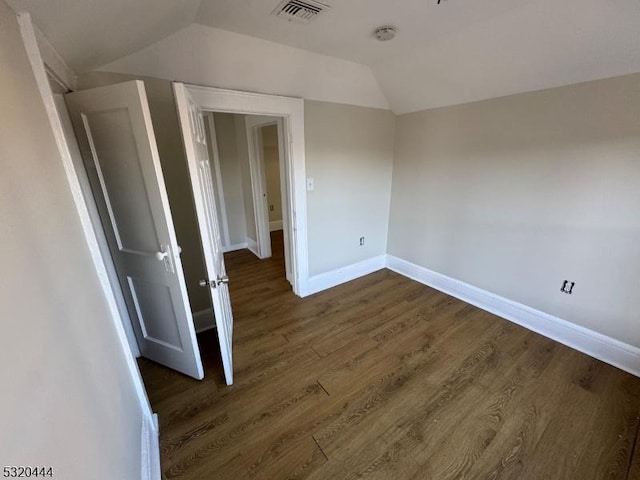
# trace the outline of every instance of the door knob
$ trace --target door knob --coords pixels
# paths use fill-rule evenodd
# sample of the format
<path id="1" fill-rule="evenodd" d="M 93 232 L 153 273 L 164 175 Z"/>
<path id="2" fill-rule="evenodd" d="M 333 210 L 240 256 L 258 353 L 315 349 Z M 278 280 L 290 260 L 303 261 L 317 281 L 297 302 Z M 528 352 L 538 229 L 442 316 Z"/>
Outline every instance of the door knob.
<path id="1" fill-rule="evenodd" d="M 202 287 L 211 287 L 215 288 L 218 285 L 224 284 L 228 284 L 230 279 L 226 276 L 217 276 L 217 278 L 215 281 L 209 280 L 204 279 L 199 281 L 199 285 Z"/>
<path id="2" fill-rule="evenodd" d="M 172 259 L 171 250 L 169 245 L 161 245 L 161 251 L 155 252 L 154 257 L 159 261 L 163 262 L 166 271 L 172 274 L 176 272 L 175 271 Z"/>

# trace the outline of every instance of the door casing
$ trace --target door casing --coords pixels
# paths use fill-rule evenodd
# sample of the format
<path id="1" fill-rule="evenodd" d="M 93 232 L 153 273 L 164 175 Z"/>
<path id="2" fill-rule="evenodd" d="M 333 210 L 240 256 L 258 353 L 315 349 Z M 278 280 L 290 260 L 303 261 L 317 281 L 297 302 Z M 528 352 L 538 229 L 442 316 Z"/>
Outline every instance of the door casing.
<path id="1" fill-rule="evenodd" d="M 291 236 L 291 250 L 290 254 L 292 275 L 290 280 L 295 294 L 302 297 L 308 295 L 308 282 L 309 278 L 308 261 L 306 179 L 304 125 L 304 99 L 297 98 L 253 93 L 186 84 L 186 88 L 203 111 L 212 112 L 279 117 L 283 119 L 282 143 L 286 153 L 285 157 L 287 174 L 285 179 L 289 194 L 289 201 L 287 207 L 287 215 L 291 222 L 289 229 Z"/>

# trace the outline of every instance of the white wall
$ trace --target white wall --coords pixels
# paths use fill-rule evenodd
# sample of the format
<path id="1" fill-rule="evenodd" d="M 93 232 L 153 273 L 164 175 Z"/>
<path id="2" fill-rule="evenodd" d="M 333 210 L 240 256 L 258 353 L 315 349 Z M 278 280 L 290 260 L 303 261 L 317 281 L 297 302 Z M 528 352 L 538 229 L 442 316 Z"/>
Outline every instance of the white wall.
<path id="1" fill-rule="evenodd" d="M 370 68 L 366 66 L 215 28 L 193 24 L 133 54 L 102 66 L 97 70 L 159 77 L 189 83 L 255 92 L 299 97 L 307 99 L 383 108 L 388 108 L 388 104 Z"/>
<path id="2" fill-rule="evenodd" d="M 392 167 L 395 118 L 391 111 L 319 102 L 305 101 L 306 177 L 314 178 L 315 190 L 307 192 L 309 255 L 309 268 L 311 276 L 326 272 L 386 253 Z M 360 236 L 365 236 L 365 246 L 358 245 Z"/>
<path id="3" fill-rule="evenodd" d="M 0 0 L 0 93 L 2 108 L 0 119 L 0 217 L 2 223 L 0 257 L 3 273 L 0 277 L 0 336 L 0 377 L 2 384 L 0 403 L 0 465 L 32 465 L 53 466 L 54 478 L 139 479 L 141 472 L 141 427 L 143 415 L 126 362 L 124 352 L 94 267 L 52 132 L 20 35 L 15 17 L 4 1 Z"/>
<path id="4" fill-rule="evenodd" d="M 640 272 L 640 74 L 398 116 L 388 250 L 390 254 L 636 346 L 640 346 L 640 329 L 638 325 Z M 559 292 L 564 279 L 576 281 L 572 296 Z"/>
<path id="5" fill-rule="evenodd" d="M 220 161 L 220 165 L 225 203 L 231 245 L 242 244 L 246 242 L 247 230 L 247 223 L 245 211 L 245 203 L 241 165 L 237 147 L 235 115 L 226 113 L 214 113 L 214 118 Z"/>

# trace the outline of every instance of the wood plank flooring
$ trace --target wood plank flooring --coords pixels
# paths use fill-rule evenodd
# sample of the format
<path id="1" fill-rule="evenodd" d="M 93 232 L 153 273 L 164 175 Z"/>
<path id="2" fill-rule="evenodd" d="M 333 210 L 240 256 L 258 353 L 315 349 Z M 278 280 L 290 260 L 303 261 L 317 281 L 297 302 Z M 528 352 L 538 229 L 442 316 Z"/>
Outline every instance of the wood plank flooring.
<path id="1" fill-rule="evenodd" d="M 231 388 L 224 385 L 215 330 L 199 335 L 206 377 L 201 383 L 143 359 L 139 362 L 153 409 L 160 415 L 162 471 L 166 479 L 394 479 L 640 479 L 640 446 L 637 442 L 640 410 L 640 379 L 387 270 L 382 271 L 302 300 L 294 296 L 284 277 L 281 234 L 274 232 L 274 258 L 260 262 L 248 250 L 226 254 L 235 319 L 234 345 L 235 383 Z"/>

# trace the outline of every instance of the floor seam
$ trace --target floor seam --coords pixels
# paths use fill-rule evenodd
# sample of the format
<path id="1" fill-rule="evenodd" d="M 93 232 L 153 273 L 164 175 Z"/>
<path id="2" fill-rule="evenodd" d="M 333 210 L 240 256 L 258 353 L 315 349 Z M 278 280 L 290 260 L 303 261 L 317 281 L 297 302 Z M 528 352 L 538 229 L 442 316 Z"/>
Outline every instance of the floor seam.
<path id="1" fill-rule="evenodd" d="M 319 443 L 316 439 L 314 435 L 312 435 L 312 438 L 320 451 L 327 461 L 329 461 L 329 459 L 328 457 L 322 448 Z"/>
<path id="2" fill-rule="evenodd" d="M 318 384 L 327 395 L 328 396 L 330 396 L 329 392 L 326 389 L 320 382 L 321 381 L 317 380 L 316 381 Z"/>
<path id="3" fill-rule="evenodd" d="M 629 480 L 629 476 L 631 472 L 631 469 L 633 465 L 636 446 L 638 440 L 638 436 L 640 433 L 640 418 L 637 417 L 636 428 L 636 433 L 633 441 L 631 445 L 630 454 L 626 475 L 625 479 Z"/>

